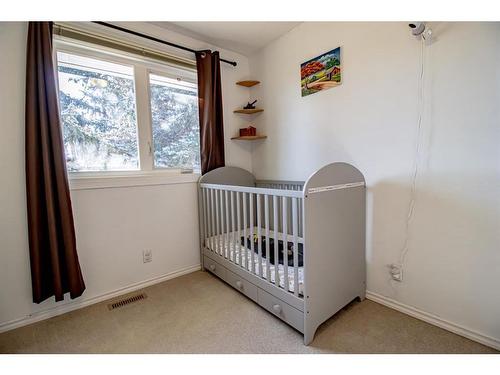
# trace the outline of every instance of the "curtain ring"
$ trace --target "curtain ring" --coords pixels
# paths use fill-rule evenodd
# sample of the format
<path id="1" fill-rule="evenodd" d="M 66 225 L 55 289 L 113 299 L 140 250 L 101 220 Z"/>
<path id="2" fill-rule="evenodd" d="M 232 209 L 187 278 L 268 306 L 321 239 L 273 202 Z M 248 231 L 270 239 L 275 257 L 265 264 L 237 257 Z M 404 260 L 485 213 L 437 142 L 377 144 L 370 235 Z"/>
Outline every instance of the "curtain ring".
<path id="1" fill-rule="evenodd" d="M 206 53 L 204 52 L 203 52 L 200 54 L 202 58 L 205 58 L 206 57 Z"/>

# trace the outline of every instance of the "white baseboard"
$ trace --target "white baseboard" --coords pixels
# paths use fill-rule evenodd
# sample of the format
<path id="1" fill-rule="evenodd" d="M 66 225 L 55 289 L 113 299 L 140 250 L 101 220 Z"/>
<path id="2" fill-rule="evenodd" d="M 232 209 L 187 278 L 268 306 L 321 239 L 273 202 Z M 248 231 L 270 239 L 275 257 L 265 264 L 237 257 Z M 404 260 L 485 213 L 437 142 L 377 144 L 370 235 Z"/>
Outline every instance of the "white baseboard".
<path id="1" fill-rule="evenodd" d="M 495 349 L 500 350 L 500 340 L 459 325 L 442 318 L 435 315 L 397 301 L 385 296 L 373 292 L 367 291 L 366 294 L 366 298 L 416 318 L 449 331 Z"/>
<path id="2" fill-rule="evenodd" d="M 66 304 L 37 312 L 21 318 L 2 323 L 0 323 L 0 333 L 4 332 L 27 325 L 72 311 L 110 299 L 125 294 L 174 278 L 190 273 L 194 272 L 201 269 L 201 265 L 198 264 L 150 279 L 129 285 L 88 299 L 83 301 L 78 301 L 70 302 Z"/>

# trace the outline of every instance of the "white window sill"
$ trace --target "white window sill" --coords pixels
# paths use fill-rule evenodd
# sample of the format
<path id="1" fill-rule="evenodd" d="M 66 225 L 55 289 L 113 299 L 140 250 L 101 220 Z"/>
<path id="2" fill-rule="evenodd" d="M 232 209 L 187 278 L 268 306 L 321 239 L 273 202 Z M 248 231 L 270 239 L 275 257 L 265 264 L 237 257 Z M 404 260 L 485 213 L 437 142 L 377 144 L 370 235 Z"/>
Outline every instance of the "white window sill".
<path id="1" fill-rule="evenodd" d="M 133 187 L 159 185 L 186 184 L 197 183 L 200 177 L 200 173 L 184 173 L 177 170 L 173 171 L 156 171 L 108 172 L 83 172 L 69 173 L 69 180 L 70 190 L 84 190 L 99 189 Z"/>

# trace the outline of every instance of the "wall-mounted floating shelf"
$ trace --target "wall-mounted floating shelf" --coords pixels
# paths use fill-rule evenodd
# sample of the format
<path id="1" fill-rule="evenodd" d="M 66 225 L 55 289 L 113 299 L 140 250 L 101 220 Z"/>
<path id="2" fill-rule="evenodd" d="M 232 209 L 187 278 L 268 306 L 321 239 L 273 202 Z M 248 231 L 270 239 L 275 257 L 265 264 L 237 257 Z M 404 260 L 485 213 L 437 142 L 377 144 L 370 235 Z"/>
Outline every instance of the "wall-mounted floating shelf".
<path id="1" fill-rule="evenodd" d="M 250 87 L 254 86 L 260 83 L 260 81 L 252 80 L 243 80 L 245 81 L 240 81 L 236 82 L 236 84 L 241 86 Z"/>
<path id="2" fill-rule="evenodd" d="M 264 135 L 253 135 L 251 136 L 237 136 L 230 138 L 233 140 L 242 140 L 247 141 L 262 140 L 268 137 Z M 249 115 L 259 113 L 264 111 L 264 109 L 258 108 L 252 108 L 250 109 L 239 109 L 232 111 L 235 113 Z M 236 82 L 237 85 L 243 86 L 249 88 L 256 85 L 260 83 L 260 81 L 252 80 L 245 80 Z M 252 132 L 243 132 L 244 129 L 240 129 L 240 134 L 255 134 L 256 130 L 254 127 Z M 252 106 L 256 103 L 254 102 L 250 104 L 247 106 Z"/>
<path id="3" fill-rule="evenodd" d="M 256 108 L 254 109 L 240 109 L 232 111 L 235 113 L 246 114 L 253 114 L 261 112 L 265 111 L 263 110 L 265 109 Z"/>
<path id="4" fill-rule="evenodd" d="M 241 136 L 233 137 L 230 139 L 235 140 L 244 140 L 248 141 L 255 140 L 265 139 L 268 137 L 264 135 L 257 135 L 255 136 Z"/>

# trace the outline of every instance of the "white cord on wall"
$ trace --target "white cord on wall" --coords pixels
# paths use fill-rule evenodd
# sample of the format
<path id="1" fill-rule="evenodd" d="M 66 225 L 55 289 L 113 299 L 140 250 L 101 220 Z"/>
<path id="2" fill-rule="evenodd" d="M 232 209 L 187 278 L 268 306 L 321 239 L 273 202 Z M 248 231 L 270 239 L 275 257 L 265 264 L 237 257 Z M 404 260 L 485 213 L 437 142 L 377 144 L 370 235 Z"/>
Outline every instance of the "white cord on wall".
<path id="1" fill-rule="evenodd" d="M 412 181 L 410 195 L 410 199 L 406 221 L 405 236 L 405 241 L 400 254 L 399 264 L 402 271 L 405 259 L 409 249 L 410 226 L 413 219 L 415 207 L 416 198 L 417 182 L 419 170 L 421 140 L 422 136 L 422 128 L 423 116 L 425 101 L 425 47 L 426 40 L 422 37 L 421 42 L 420 72 L 419 91 L 418 116 L 416 136 L 414 169 L 412 177 Z"/>

